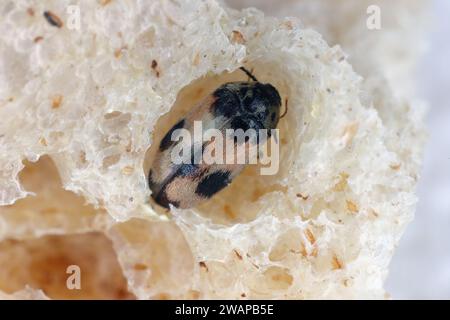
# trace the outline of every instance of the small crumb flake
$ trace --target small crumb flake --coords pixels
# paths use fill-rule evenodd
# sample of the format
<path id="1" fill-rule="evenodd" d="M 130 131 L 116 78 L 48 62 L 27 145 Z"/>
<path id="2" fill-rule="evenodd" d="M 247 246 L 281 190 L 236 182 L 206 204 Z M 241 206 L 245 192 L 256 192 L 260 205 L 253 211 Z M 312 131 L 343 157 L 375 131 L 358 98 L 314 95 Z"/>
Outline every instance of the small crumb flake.
<path id="1" fill-rule="evenodd" d="M 100 4 L 103 6 L 104 6 L 108 5 L 111 1 L 112 0 L 100 0 Z"/>
<path id="2" fill-rule="evenodd" d="M 126 167 L 122 168 L 122 173 L 125 175 L 131 175 L 133 173 L 134 169 L 133 167 L 129 166 L 124 166 Z"/>
<path id="3" fill-rule="evenodd" d="M 134 266 L 134 270 L 140 271 L 147 270 L 148 268 L 148 266 L 142 263 L 136 263 Z"/>
<path id="4" fill-rule="evenodd" d="M 343 269 L 343 265 L 341 261 L 340 261 L 336 255 L 334 255 L 332 259 L 332 269 L 335 270 Z"/>
<path id="5" fill-rule="evenodd" d="M 309 242 L 313 245 L 315 244 L 316 240 L 316 239 L 314 235 L 310 229 L 306 229 L 305 234 Z"/>
<path id="6" fill-rule="evenodd" d="M 359 210 L 358 206 L 352 201 L 350 200 L 346 200 L 347 207 L 348 211 L 350 211 L 352 213 L 357 213 Z"/>
<path id="7" fill-rule="evenodd" d="M 120 58 L 122 55 L 123 51 L 128 49 L 129 48 L 126 45 L 122 46 L 122 47 L 115 50 L 114 53 L 115 58 Z"/>
<path id="8" fill-rule="evenodd" d="M 43 40 L 44 38 L 42 36 L 38 36 L 36 37 L 35 37 L 33 41 L 35 42 L 33 43 L 37 43 Z"/>
<path id="9" fill-rule="evenodd" d="M 46 139 L 43 137 L 42 136 L 39 140 L 39 144 L 41 144 L 43 146 L 48 146 Z"/>
<path id="10" fill-rule="evenodd" d="M 199 264 L 200 267 L 203 268 L 208 272 L 209 270 L 205 262 L 204 261 L 200 261 Z"/>
<path id="11" fill-rule="evenodd" d="M 61 28 L 63 25 L 63 23 L 61 19 L 56 15 L 50 11 L 45 11 L 44 14 L 43 14 L 49 24 L 56 27 Z"/>
<path id="12" fill-rule="evenodd" d="M 155 73 L 158 78 L 160 77 L 160 69 L 158 67 L 158 63 L 157 61 L 153 59 L 151 63 L 151 68 Z"/>
<path id="13" fill-rule="evenodd" d="M 347 186 L 347 179 L 349 178 L 349 174 L 343 172 L 339 174 L 340 178 L 338 183 L 334 186 L 333 190 L 337 192 L 341 192 L 344 191 Z"/>
<path id="14" fill-rule="evenodd" d="M 370 209 L 369 211 L 371 219 L 372 218 L 378 218 L 379 216 L 379 215 L 374 209 Z"/>
<path id="15" fill-rule="evenodd" d="M 33 8 L 28 8 L 27 10 L 27 14 L 30 16 L 34 16 L 35 12 L 34 12 Z"/>
<path id="16" fill-rule="evenodd" d="M 304 257 L 306 257 L 308 255 L 305 245 L 302 243 L 301 242 L 300 251 L 299 253 Z"/>
<path id="17" fill-rule="evenodd" d="M 391 169 L 396 171 L 400 169 L 401 168 L 401 164 L 391 164 L 390 167 Z"/>
<path id="18" fill-rule="evenodd" d="M 243 44 L 245 43 L 245 39 L 241 32 L 237 31 L 238 30 L 233 30 L 232 33 L 232 42 L 234 43 Z"/>
<path id="19" fill-rule="evenodd" d="M 307 201 L 309 197 L 308 195 L 304 195 L 301 193 L 297 193 L 296 195 L 297 197 L 302 199 L 306 201 L 306 199 Z"/>
<path id="20" fill-rule="evenodd" d="M 193 62 L 192 63 L 194 66 L 198 66 L 200 63 L 200 54 L 197 52 L 193 59 Z"/>
<path id="21" fill-rule="evenodd" d="M 286 29 L 291 30 L 293 29 L 293 25 L 292 21 L 288 20 L 286 22 L 285 20 L 282 24 Z"/>
<path id="22" fill-rule="evenodd" d="M 238 259 L 241 260 L 243 259 L 242 255 L 235 249 L 233 250 Z"/>
<path id="23" fill-rule="evenodd" d="M 351 144 L 353 140 L 353 139 L 357 133 L 359 126 L 358 122 L 353 122 L 345 127 L 343 133 L 342 137 L 343 136 L 345 140 L 345 145 L 347 146 Z"/>
<path id="24" fill-rule="evenodd" d="M 52 100 L 52 101 L 51 105 L 52 109 L 56 109 L 60 107 L 62 103 L 63 99 L 63 96 L 61 95 L 55 95 Z"/>

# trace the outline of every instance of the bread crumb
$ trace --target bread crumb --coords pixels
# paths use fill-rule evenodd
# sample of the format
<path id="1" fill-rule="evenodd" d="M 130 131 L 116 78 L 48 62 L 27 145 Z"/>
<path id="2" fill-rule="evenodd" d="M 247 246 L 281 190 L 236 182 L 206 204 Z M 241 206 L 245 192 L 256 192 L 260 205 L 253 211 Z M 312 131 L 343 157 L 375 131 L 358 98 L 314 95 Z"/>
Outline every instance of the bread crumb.
<path id="1" fill-rule="evenodd" d="M 193 65 L 196 66 L 198 66 L 200 63 L 200 54 L 197 52 L 194 57 L 193 61 Z"/>
<path id="2" fill-rule="evenodd" d="M 62 103 L 63 99 L 63 96 L 61 95 L 55 95 L 52 100 L 52 101 L 51 105 L 52 109 L 56 109 L 60 107 Z"/>
<path id="3" fill-rule="evenodd" d="M 124 166 L 126 167 L 122 168 L 122 173 L 126 175 L 131 175 L 133 173 L 134 169 L 133 167 L 129 166 Z"/>
<path id="4" fill-rule="evenodd" d="M 207 273 L 209 270 L 205 262 L 204 261 L 200 261 L 199 263 L 200 267 L 204 268 L 206 271 Z"/>
<path id="5" fill-rule="evenodd" d="M 347 207 L 348 211 L 350 211 L 352 213 L 357 213 L 359 210 L 358 206 L 352 201 L 350 200 L 346 200 Z"/>
<path id="6" fill-rule="evenodd" d="M 49 11 L 45 11 L 44 14 L 44 16 L 49 24 L 58 28 L 62 28 L 63 24 L 62 20 L 55 14 L 53 12 Z"/>
<path id="7" fill-rule="evenodd" d="M 245 39 L 241 32 L 237 31 L 238 30 L 233 30 L 232 33 L 232 42 L 234 43 L 243 44 L 245 43 Z"/>
<path id="8" fill-rule="evenodd" d="M 314 236 L 314 235 L 310 229 L 306 229 L 305 234 L 308 239 L 309 242 L 313 245 L 315 244 L 316 240 Z"/>
<path id="9" fill-rule="evenodd" d="M 349 174 L 343 172 L 339 174 L 340 178 L 340 179 L 338 183 L 334 186 L 333 190 L 337 192 L 341 192 L 344 191 L 347 186 L 347 179 L 349 178 Z"/>
<path id="10" fill-rule="evenodd" d="M 335 254 L 334 256 L 333 254 L 332 263 L 332 269 L 335 270 L 342 269 L 343 267 L 342 263 Z"/>
<path id="11" fill-rule="evenodd" d="M 148 266 L 144 264 L 140 263 L 136 263 L 134 266 L 134 270 L 143 271 L 143 270 L 147 270 L 148 268 Z"/>
<path id="12" fill-rule="evenodd" d="M 39 143 L 44 146 L 48 146 L 46 139 L 43 137 L 42 137 L 39 139 Z"/>
<path id="13" fill-rule="evenodd" d="M 348 146 L 352 143 L 353 139 L 355 136 L 357 132 L 359 127 L 359 123 L 357 122 L 353 122 L 345 127 L 342 136 L 344 137 L 345 141 L 345 145 Z"/>
<path id="14" fill-rule="evenodd" d="M 307 194 L 306 196 L 301 193 L 297 193 L 296 196 L 306 201 L 306 199 L 307 201 L 309 197 Z"/>

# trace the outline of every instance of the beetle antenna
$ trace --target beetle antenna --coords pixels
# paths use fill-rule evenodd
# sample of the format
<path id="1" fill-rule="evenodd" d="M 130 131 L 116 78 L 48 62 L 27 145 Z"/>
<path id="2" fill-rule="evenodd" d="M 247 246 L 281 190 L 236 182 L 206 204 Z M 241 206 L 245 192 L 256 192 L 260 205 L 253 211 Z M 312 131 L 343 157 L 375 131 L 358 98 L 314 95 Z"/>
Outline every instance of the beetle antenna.
<path id="1" fill-rule="evenodd" d="M 288 110 L 288 98 L 285 98 L 285 109 L 284 113 L 280 116 L 280 120 L 281 119 L 287 114 Z"/>
<path id="2" fill-rule="evenodd" d="M 245 68 L 244 67 L 240 67 L 240 68 L 248 77 L 257 82 L 258 82 L 258 81 L 254 75 L 249 71 Z"/>

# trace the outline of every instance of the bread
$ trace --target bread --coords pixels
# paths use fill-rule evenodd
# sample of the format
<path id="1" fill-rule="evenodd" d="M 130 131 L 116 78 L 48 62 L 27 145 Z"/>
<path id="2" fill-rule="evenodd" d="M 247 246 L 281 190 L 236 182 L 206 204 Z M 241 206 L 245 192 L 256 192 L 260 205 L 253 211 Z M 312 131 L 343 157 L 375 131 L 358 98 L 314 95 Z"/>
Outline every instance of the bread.
<path id="1" fill-rule="evenodd" d="M 301 1 L 299 5 L 320 8 L 316 11 L 294 11 L 310 25 L 321 30 L 332 44 L 342 42 L 351 54 L 350 62 L 341 47 L 328 45 L 320 33 L 304 26 L 298 18 L 272 18 L 255 9 L 234 10 L 215 0 L 169 2 L 156 0 L 145 2 L 94 1 L 80 3 L 80 30 L 73 29 L 67 7 L 70 1 L 11 2 L 0 3 L 0 128 L 0 244 L 12 252 L 33 246 L 44 257 L 56 235 L 61 243 L 75 241 L 81 248 L 67 251 L 68 260 L 81 265 L 81 275 L 90 270 L 102 270 L 88 288 L 74 294 L 62 290 L 61 283 L 33 282 L 27 271 L 17 267 L 0 286 L 9 295 L 21 288 L 10 283 L 33 284 L 50 298 L 101 297 L 152 299 L 188 298 L 197 299 L 220 298 L 241 299 L 252 298 L 387 298 L 383 285 L 394 249 L 413 214 L 416 200 L 415 192 L 424 140 L 423 106 L 411 99 L 411 91 L 398 79 L 407 77 L 408 71 L 392 69 L 396 59 L 379 56 L 393 41 L 382 41 L 378 50 L 363 57 L 377 39 L 386 39 L 386 33 L 367 40 L 348 19 L 334 20 L 331 29 L 316 12 L 331 17 L 324 2 Z M 273 83 L 289 106 L 288 115 L 280 121 L 280 171 L 274 176 L 260 176 L 258 167 L 250 166 L 223 191 L 195 209 L 163 211 L 152 202 L 146 180 L 159 140 L 184 112 L 225 81 L 246 80 L 238 66 L 250 67 L 261 81 Z M 42 12 L 50 11 L 64 22 L 61 27 L 50 25 Z M 107 291 L 98 288 L 105 274 L 116 284 Z M 339 14 L 353 14 L 363 20 L 355 8 L 345 7 Z M 408 3 L 409 13 L 401 13 L 410 17 L 420 9 Z M 280 13 L 293 7 L 289 2 L 279 7 Z M 89 246 L 89 255 L 73 257 Z M 404 29 L 391 36 L 404 38 Z M 99 258 L 84 265 L 92 254 Z M 408 56 L 413 63 L 417 48 Z M 5 265 L 17 262 L 5 258 Z M 45 258 L 51 271 L 52 261 Z"/>

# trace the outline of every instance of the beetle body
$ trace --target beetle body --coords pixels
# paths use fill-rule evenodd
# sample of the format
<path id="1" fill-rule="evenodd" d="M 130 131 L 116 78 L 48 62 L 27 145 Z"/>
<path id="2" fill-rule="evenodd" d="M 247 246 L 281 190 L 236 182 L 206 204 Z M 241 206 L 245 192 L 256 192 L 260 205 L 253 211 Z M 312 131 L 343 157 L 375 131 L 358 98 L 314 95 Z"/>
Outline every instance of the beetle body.
<path id="1" fill-rule="evenodd" d="M 201 121 L 204 130 L 210 128 L 219 129 L 225 140 L 235 139 L 227 135 L 227 129 L 240 130 L 246 131 L 253 128 L 257 132 L 261 129 L 276 129 L 280 116 L 281 99 L 277 90 L 271 84 L 263 84 L 257 81 L 251 82 L 232 82 L 224 84 L 206 97 L 182 119 L 169 130 L 161 141 L 156 156 L 149 174 L 149 186 L 152 191 L 152 198 L 161 206 L 168 208 L 170 204 L 179 208 L 190 208 L 202 201 L 208 199 L 230 184 L 233 179 L 242 171 L 246 164 L 238 163 L 216 163 L 212 164 L 192 162 L 188 163 L 174 164 L 170 154 L 185 141 L 172 141 L 173 133 L 178 129 L 186 129 L 193 134 L 195 121 Z M 192 158 L 201 155 L 214 147 L 214 141 L 209 141 L 196 150 L 192 144 Z M 234 144 L 245 143 L 246 150 L 264 142 L 258 137 L 254 139 L 247 139 L 243 141 L 232 140 Z"/>

